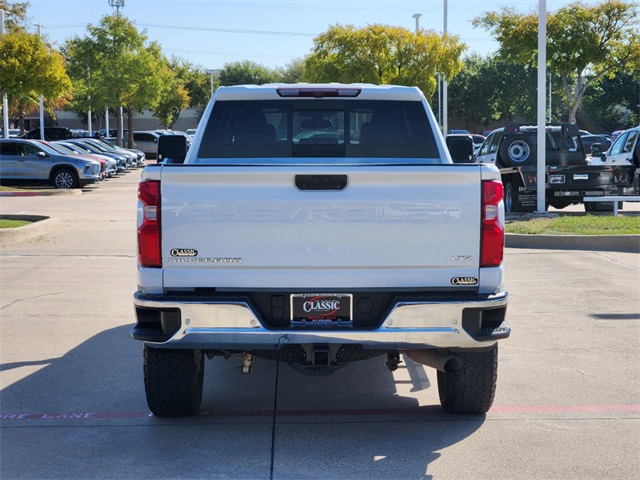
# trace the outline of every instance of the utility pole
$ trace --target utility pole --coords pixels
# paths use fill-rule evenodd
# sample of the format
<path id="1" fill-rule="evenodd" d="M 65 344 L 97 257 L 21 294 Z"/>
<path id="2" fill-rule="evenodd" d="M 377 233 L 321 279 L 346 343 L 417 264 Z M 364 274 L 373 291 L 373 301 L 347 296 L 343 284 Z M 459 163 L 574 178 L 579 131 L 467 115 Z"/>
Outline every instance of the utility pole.
<path id="1" fill-rule="evenodd" d="M 536 170 L 537 176 L 537 213 L 542 213 L 546 212 L 546 164 L 545 151 L 546 147 L 545 130 L 546 65 L 547 58 L 546 43 L 547 28 L 546 15 L 547 10 L 546 5 L 546 0 L 539 0 L 538 5 L 538 71 L 537 86 L 538 90 L 537 99 L 537 166 Z"/>
<path id="2" fill-rule="evenodd" d="M 124 142 L 124 126 L 122 122 L 122 105 L 120 105 L 117 110 L 116 123 L 118 130 L 116 137 L 118 138 L 117 146 L 122 147 Z M 116 16 L 120 17 L 120 9 L 124 7 L 124 0 L 109 0 L 109 5 L 116 8 Z M 107 130 L 109 127 L 109 121 L 107 118 Z"/>
<path id="3" fill-rule="evenodd" d="M 419 30 L 419 20 L 422 15 L 421 13 L 415 13 L 412 18 L 416 19 L 415 20 L 415 30 L 417 34 Z"/>
<path id="4" fill-rule="evenodd" d="M 91 100 L 91 96 L 89 92 L 88 96 L 88 100 L 89 104 L 88 109 L 88 124 L 89 136 L 93 138 L 92 123 L 92 119 Z M 90 92 L 90 67 L 87 66 L 87 77 L 89 90 Z"/>
<path id="5" fill-rule="evenodd" d="M 549 84 L 549 97 L 548 110 L 549 108 L 548 117 L 548 123 L 552 123 L 552 74 L 548 72 Z"/>
<path id="6" fill-rule="evenodd" d="M 39 101 L 39 106 L 40 128 L 40 139 L 45 141 L 44 120 L 44 98 L 42 94 L 40 94 Z M 41 30 L 42 24 L 34 24 L 37 28 L 38 37 L 42 38 L 41 37 Z"/>
<path id="7" fill-rule="evenodd" d="M 4 138 L 9 138 L 9 118 L 8 99 L 6 95 L 7 94 L 3 94 L 3 134 Z M 5 35 L 5 11 L 0 9 L 0 36 Z"/>
<path id="8" fill-rule="evenodd" d="M 442 101 L 443 115 L 443 135 L 447 136 L 448 128 L 448 84 L 447 80 L 446 75 L 443 75 L 442 87 L 443 91 L 442 95 L 443 97 Z M 447 0 L 444 0 L 444 16 L 443 36 L 446 37 L 447 35 L 448 5 Z"/>
<path id="9" fill-rule="evenodd" d="M 112 7 L 116 8 L 116 15 L 119 16 L 120 14 L 120 8 L 123 8 L 125 4 L 125 0 L 109 0 L 109 5 Z"/>

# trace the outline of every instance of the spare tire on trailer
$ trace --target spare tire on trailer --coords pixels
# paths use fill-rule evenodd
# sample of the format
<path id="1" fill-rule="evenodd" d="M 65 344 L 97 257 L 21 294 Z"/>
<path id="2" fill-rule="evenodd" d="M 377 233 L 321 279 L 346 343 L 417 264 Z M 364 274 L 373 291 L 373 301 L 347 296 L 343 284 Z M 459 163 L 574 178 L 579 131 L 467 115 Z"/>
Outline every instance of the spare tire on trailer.
<path id="1" fill-rule="evenodd" d="M 518 167 L 533 164 L 536 157 L 536 147 L 532 138 L 524 133 L 515 133 L 510 135 L 503 141 L 499 152 L 500 162 L 503 166 L 510 167 Z"/>

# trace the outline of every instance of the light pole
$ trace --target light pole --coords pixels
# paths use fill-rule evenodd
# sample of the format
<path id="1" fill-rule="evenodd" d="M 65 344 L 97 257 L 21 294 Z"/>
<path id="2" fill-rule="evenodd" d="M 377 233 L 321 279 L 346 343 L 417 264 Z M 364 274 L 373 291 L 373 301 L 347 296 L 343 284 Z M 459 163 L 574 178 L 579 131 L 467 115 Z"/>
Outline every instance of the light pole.
<path id="1" fill-rule="evenodd" d="M 419 30 L 419 20 L 422 15 L 421 13 L 416 13 L 411 17 L 415 19 L 415 28 L 416 34 Z"/>
<path id="2" fill-rule="evenodd" d="M 446 135 L 448 131 L 448 85 L 446 75 L 443 75 L 442 88 L 443 119 L 442 122 L 443 134 Z M 447 35 L 447 26 L 448 8 L 448 4 L 447 0 L 444 0 L 444 17 L 443 36 L 446 37 Z"/>
<path id="3" fill-rule="evenodd" d="M 214 76 L 218 76 L 221 70 L 217 69 L 209 69 L 205 71 L 209 74 L 210 74 L 210 85 L 211 97 L 209 98 L 212 98 L 214 93 Z"/>
<path id="4" fill-rule="evenodd" d="M 436 72 L 437 77 L 438 89 L 438 124 L 439 128 L 442 128 L 442 115 L 441 94 L 441 78 L 442 74 L 440 72 Z"/>
<path id="5" fill-rule="evenodd" d="M 89 92 L 88 96 L 88 100 L 89 104 L 88 109 L 88 128 L 90 137 L 93 137 L 92 126 L 92 119 L 91 100 L 91 96 Z M 90 67 L 87 66 L 87 76 L 89 91 L 90 89 Z"/>
<path id="6" fill-rule="evenodd" d="M 4 138 L 9 138 L 9 118 L 8 99 L 6 95 L 7 94 L 3 94 L 3 134 Z M 5 11 L 0 8 L 0 36 L 5 34 Z"/>
<path id="7" fill-rule="evenodd" d="M 546 50 L 546 36 L 547 32 L 546 11 L 546 0 L 539 0 L 538 5 L 538 72 L 537 85 L 538 89 L 537 102 L 537 166 L 536 170 L 537 178 L 537 194 L 536 211 L 543 214 L 546 210 L 546 179 L 545 136 L 546 79 L 546 63 L 547 59 Z"/>
<path id="8" fill-rule="evenodd" d="M 40 131 L 40 139 L 45 141 L 44 120 L 44 98 L 42 94 L 40 94 L 39 101 L 39 109 Z M 41 37 L 41 30 L 42 24 L 34 24 L 37 28 L 38 37 L 42 38 Z"/>
<path id="9" fill-rule="evenodd" d="M 549 99 L 548 110 L 549 108 L 548 117 L 548 123 L 552 123 L 552 74 L 548 72 L 549 86 Z"/>

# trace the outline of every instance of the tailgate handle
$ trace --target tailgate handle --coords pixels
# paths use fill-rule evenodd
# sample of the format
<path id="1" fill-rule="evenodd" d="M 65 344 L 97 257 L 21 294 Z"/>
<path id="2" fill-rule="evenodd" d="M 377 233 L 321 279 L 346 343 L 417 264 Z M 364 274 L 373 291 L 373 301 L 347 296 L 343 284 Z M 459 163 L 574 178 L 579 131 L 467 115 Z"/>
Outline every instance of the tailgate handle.
<path id="1" fill-rule="evenodd" d="M 347 175 L 295 175 L 295 184 L 298 189 L 303 190 L 343 190 L 347 185 Z"/>

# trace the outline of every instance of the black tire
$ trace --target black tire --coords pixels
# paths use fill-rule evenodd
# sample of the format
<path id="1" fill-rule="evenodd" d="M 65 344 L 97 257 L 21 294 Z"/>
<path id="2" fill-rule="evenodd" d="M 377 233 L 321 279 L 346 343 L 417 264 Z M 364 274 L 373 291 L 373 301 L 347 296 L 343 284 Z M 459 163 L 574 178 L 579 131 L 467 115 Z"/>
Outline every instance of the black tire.
<path id="1" fill-rule="evenodd" d="M 157 349 L 144 345 L 144 375 L 145 389 L 148 406 L 154 415 L 160 417 L 193 416 L 199 409 L 202 399 L 204 371 L 204 356 L 201 350 L 161 349 Z"/>
<path id="2" fill-rule="evenodd" d="M 636 168 L 640 168 L 640 138 L 637 139 L 633 155 L 633 166 Z"/>
<path id="3" fill-rule="evenodd" d="M 504 188 L 504 197 L 505 211 L 508 213 L 514 212 L 514 201 L 515 201 L 514 197 L 515 193 L 514 191 L 512 182 L 507 182 Z"/>
<path id="4" fill-rule="evenodd" d="M 69 189 L 78 187 L 78 180 L 74 171 L 68 168 L 62 168 L 55 171 L 52 177 L 51 183 L 55 188 L 60 189 Z"/>
<path id="5" fill-rule="evenodd" d="M 500 163 L 505 166 L 509 167 L 513 167 L 529 165 L 533 163 L 536 156 L 536 148 L 532 138 L 525 134 L 521 133 L 515 133 L 515 134 L 508 136 L 502 143 L 500 147 Z"/>
<path id="6" fill-rule="evenodd" d="M 440 401 L 443 408 L 446 412 L 456 414 L 484 414 L 491 408 L 494 399 L 497 379 L 498 357 L 498 346 L 497 344 L 489 350 L 477 352 L 458 352 L 454 353 L 464 362 L 461 369 L 454 373 L 437 372 L 438 386 Z"/>
<path id="7" fill-rule="evenodd" d="M 531 212 L 535 211 L 535 205 L 532 205 L 530 201 L 527 203 L 525 198 L 522 197 L 517 186 L 522 184 L 520 180 L 515 176 L 508 176 L 514 180 L 510 180 L 505 183 L 504 190 L 504 198 L 505 210 L 507 213 L 520 212 Z"/>

